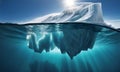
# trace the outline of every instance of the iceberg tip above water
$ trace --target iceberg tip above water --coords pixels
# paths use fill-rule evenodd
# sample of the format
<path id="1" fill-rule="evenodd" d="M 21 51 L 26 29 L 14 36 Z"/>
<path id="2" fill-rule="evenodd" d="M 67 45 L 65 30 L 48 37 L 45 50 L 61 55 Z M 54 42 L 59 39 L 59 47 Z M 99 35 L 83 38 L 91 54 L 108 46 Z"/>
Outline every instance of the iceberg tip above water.
<path id="1" fill-rule="evenodd" d="M 87 23 L 94 24 L 105 25 L 103 18 L 101 6 L 101 3 L 90 3 L 92 2 L 88 3 L 89 2 L 85 3 L 83 3 L 85 2 L 81 3 L 78 5 L 74 7 L 70 8 L 67 9 L 62 11 L 62 12 L 57 13 L 53 13 L 40 17 L 39 17 L 25 23 L 56 23 L 71 22 L 78 22 Z"/>

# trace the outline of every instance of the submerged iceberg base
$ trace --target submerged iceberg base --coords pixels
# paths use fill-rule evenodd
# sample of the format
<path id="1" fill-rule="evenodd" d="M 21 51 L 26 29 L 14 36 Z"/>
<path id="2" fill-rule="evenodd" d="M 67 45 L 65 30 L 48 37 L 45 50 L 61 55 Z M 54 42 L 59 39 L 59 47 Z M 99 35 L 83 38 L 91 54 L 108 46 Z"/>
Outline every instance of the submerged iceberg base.
<path id="1" fill-rule="evenodd" d="M 89 26 L 70 25 L 68 24 L 66 25 L 60 26 L 64 29 L 57 31 L 57 30 L 55 31 L 46 32 L 44 31 L 43 33 L 41 29 L 40 32 L 34 31 L 34 29 L 36 29 L 36 26 L 33 26 L 32 31 L 34 32 L 29 32 L 32 33 L 27 36 L 29 36 L 28 40 L 29 42 L 28 46 L 29 44 L 29 48 L 34 49 L 35 52 L 43 53 L 41 52 L 45 50 L 47 52 L 51 51 L 55 48 L 61 49 L 60 50 L 63 55 L 63 53 L 67 53 L 70 57 L 71 59 L 78 54 L 83 50 L 87 50 L 88 48 L 92 48 L 94 44 L 96 37 L 97 33 L 101 30 L 99 27 L 91 26 L 87 25 Z M 73 28 L 71 29 L 67 29 L 64 27 Z M 50 26 L 51 28 L 51 25 L 46 28 L 47 30 Z"/>

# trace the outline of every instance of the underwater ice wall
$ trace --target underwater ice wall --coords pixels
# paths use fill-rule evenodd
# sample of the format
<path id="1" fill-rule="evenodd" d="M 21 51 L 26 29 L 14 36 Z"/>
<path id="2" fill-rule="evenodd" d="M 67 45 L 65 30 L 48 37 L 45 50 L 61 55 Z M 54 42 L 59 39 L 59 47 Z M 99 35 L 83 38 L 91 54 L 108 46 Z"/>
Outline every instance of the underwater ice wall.
<path id="1" fill-rule="evenodd" d="M 27 37 L 29 42 L 28 44 L 29 48 L 34 49 L 35 53 L 36 52 L 42 53 L 45 49 L 46 52 L 48 52 L 56 48 L 60 49 L 61 53 L 66 53 L 72 58 L 78 54 L 83 50 L 87 50 L 88 48 L 92 48 L 94 44 L 96 37 L 97 33 L 101 30 L 101 28 L 92 26 L 84 26 L 86 24 L 95 24 L 99 25 L 106 26 L 106 25 L 103 20 L 102 14 L 101 5 L 100 3 L 80 3 L 79 5 L 71 8 L 67 9 L 60 13 L 55 13 L 44 16 L 33 20 L 34 21 L 26 22 L 32 24 L 28 26 L 26 26 L 28 30 L 28 35 Z M 79 26 L 82 25 L 84 25 L 83 26 Z M 35 25 L 36 24 L 38 25 Z"/>
<path id="2" fill-rule="evenodd" d="M 44 32 L 40 31 L 42 30 L 38 31 L 37 27 L 40 27 L 42 26 L 40 25 L 36 27 L 36 26 L 33 27 L 33 32 L 31 31 L 30 33 L 29 31 L 28 38 L 27 36 L 29 42 L 28 44 L 29 48 L 35 49 L 33 50 L 36 52 L 42 53 L 42 51 L 46 50 L 44 51 L 48 52 L 54 49 L 55 48 L 56 48 L 60 49 L 61 53 L 68 53 L 68 54 L 72 59 L 74 55 L 75 56 L 83 50 L 87 50 L 88 48 L 92 48 L 94 44 L 97 33 L 101 30 L 101 28 L 93 26 L 88 25 L 90 24 L 84 26 L 84 23 L 82 26 L 82 24 L 80 25 L 67 23 L 68 25 L 63 25 L 60 26 L 64 29 L 59 30 L 59 31 L 52 29 L 52 31 L 50 31 L 48 27 L 47 30 Z M 52 25 L 55 29 L 56 29 L 54 25 Z M 72 27 L 70 28 L 69 29 L 68 26 L 69 25 L 69 28 L 70 26 Z M 47 31 L 48 29 L 49 31 Z"/>

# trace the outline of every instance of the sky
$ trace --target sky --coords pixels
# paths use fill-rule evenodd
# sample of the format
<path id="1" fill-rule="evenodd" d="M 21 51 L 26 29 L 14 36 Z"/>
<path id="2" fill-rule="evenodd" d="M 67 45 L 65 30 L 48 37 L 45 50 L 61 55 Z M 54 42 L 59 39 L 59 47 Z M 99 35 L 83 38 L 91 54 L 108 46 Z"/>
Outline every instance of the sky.
<path id="1" fill-rule="evenodd" d="M 59 12 L 63 10 L 64 9 L 63 0 L 0 0 L 0 22 L 20 22 L 29 21 L 38 17 L 51 13 L 55 12 Z M 101 2 L 102 4 L 103 13 L 104 19 L 108 21 L 112 20 L 113 23 L 115 21 L 120 22 L 120 8 L 119 10 L 120 4 L 120 0 L 77 0 L 77 2 Z"/>

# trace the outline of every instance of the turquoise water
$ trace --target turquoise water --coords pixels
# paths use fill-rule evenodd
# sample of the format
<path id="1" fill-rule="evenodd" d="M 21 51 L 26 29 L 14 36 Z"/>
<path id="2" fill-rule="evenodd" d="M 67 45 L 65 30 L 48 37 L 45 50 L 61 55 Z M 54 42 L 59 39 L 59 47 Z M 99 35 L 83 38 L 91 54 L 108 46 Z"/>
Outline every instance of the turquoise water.
<path id="1" fill-rule="evenodd" d="M 67 53 L 63 54 L 61 53 L 59 49 L 56 48 L 49 52 L 47 52 L 43 51 L 42 53 L 34 52 L 34 50 L 29 48 L 27 45 L 28 43 L 28 39 L 27 41 L 26 37 L 28 34 L 28 30 L 26 29 L 26 25 L 0 25 L 0 65 L 0 72 L 120 72 L 120 32 L 116 30 L 107 27 L 101 26 L 96 26 L 102 28 L 102 30 L 98 33 L 96 38 L 95 43 L 92 49 L 83 50 L 72 59 L 71 59 Z M 86 27 L 90 27 L 89 24 L 87 25 L 84 26 Z M 80 26 L 76 28 L 81 28 L 81 26 Z M 95 26 L 97 25 L 93 25 L 91 26 Z"/>

